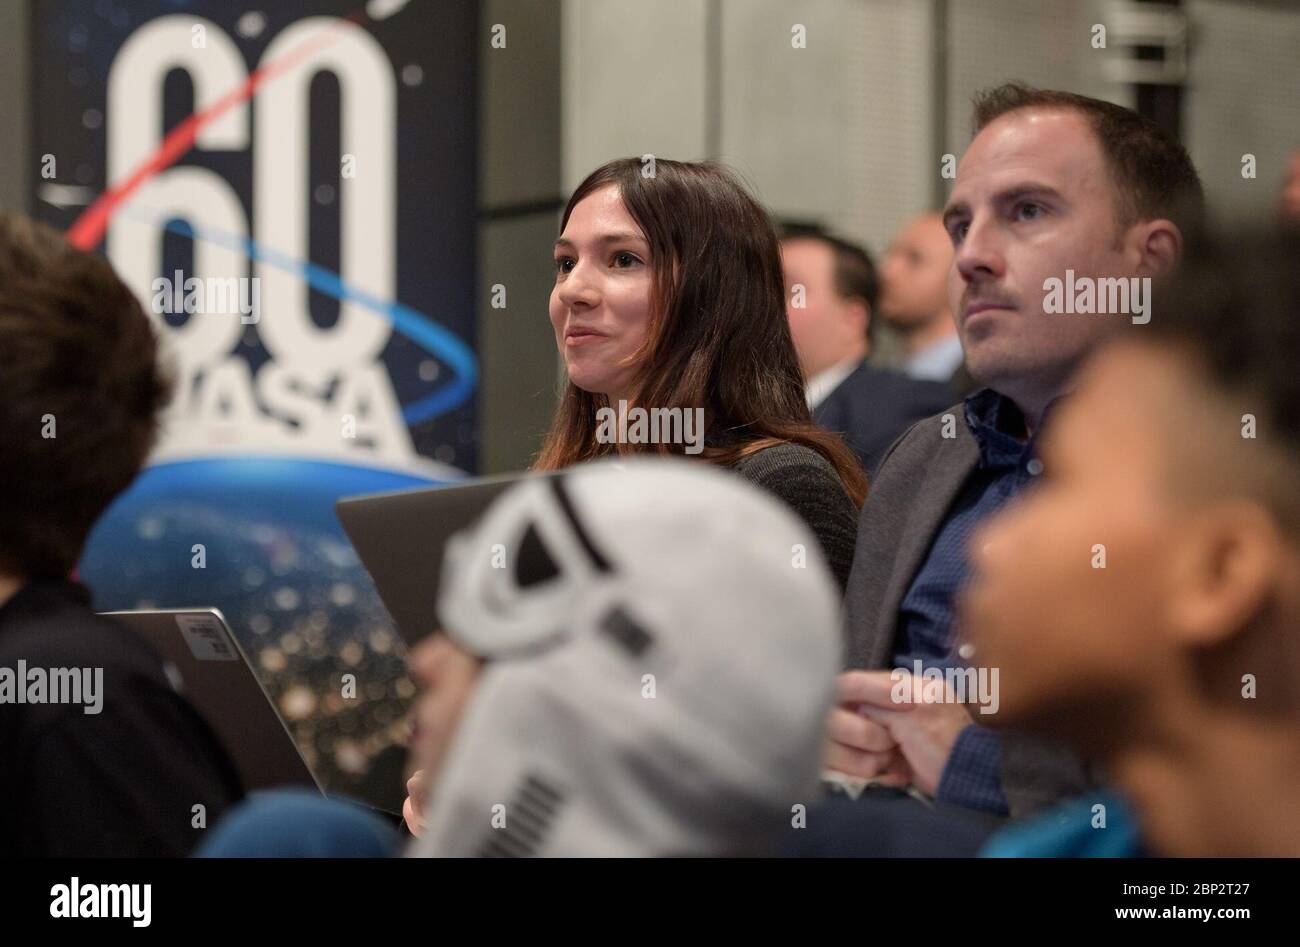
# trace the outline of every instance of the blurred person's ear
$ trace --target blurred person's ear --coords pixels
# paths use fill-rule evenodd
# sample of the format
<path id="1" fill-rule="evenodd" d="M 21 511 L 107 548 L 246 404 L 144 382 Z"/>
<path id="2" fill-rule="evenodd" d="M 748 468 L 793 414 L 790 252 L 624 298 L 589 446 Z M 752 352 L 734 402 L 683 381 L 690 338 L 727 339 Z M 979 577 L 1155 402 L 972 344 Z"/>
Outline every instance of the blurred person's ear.
<path id="1" fill-rule="evenodd" d="M 22 588 L 24 583 L 19 577 L 7 574 L 0 570 L 0 605 L 2 605 Z"/>
<path id="2" fill-rule="evenodd" d="M 1159 277 L 1171 272 L 1176 266 L 1183 253 L 1184 239 L 1178 226 L 1167 218 L 1139 221 L 1129 229 L 1127 239 L 1136 257 L 1135 272 L 1140 276 Z"/>
<path id="3" fill-rule="evenodd" d="M 869 304 L 863 299 L 855 297 L 844 301 L 845 308 L 845 318 L 852 323 L 854 332 L 864 338 L 869 338 L 872 314 Z"/>
<path id="4" fill-rule="evenodd" d="M 1211 509 L 1196 513 L 1169 554 L 1174 557 L 1169 598 L 1169 627 L 1183 645 L 1199 648 L 1212 647 L 1230 639 L 1258 619 L 1270 604 L 1291 554 L 1272 514 L 1260 503 L 1245 499 L 1215 503 Z"/>

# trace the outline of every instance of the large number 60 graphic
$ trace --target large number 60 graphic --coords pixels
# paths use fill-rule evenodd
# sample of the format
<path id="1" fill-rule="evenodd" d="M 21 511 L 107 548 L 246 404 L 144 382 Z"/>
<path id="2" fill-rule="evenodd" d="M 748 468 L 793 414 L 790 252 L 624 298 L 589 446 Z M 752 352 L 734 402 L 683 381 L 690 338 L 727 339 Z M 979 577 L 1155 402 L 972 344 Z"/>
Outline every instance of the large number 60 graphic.
<path id="1" fill-rule="evenodd" d="M 353 156 L 356 172 L 340 189 L 341 277 L 377 299 L 392 299 L 395 287 L 395 79 L 386 53 L 368 32 L 327 17 L 311 17 L 287 26 L 265 49 L 260 65 L 272 63 L 311 36 L 331 29 L 337 39 L 260 86 L 254 108 L 253 185 L 256 243 L 294 260 L 307 260 L 310 211 L 308 188 L 308 89 L 314 75 L 327 69 L 339 79 L 342 153 Z M 110 68 L 107 99 L 108 179 L 117 182 L 155 152 L 162 137 L 162 95 L 164 79 L 174 68 L 188 71 L 194 87 L 194 110 L 203 110 L 245 83 L 248 74 L 240 50 L 218 25 L 193 16 L 170 15 L 146 23 L 124 43 Z M 218 279 L 255 275 L 261 278 L 261 318 L 257 331 L 279 366 L 310 383 L 321 384 L 343 370 L 375 362 L 389 337 L 392 326 L 380 315 L 345 301 L 334 328 L 320 329 L 310 317 L 308 287 L 296 274 L 256 261 L 254 274 L 248 274 L 242 247 L 195 239 L 193 276 Z M 107 253 L 130 287 L 146 300 L 160 267 L 163 233 L 159 223 L 178 218 L 243 241 L 250 229 L 240 199 L 222 176 L 199 167 L 172 167 L 145 182 L 117 212 L 107 237 Z M 238 343 L 243 327 L 238 317 L 191 317 L 183 327 L 169 330 L 183 380 L 224 359 Z M 202 129 L 196 138 L 196 149 L 237 151 L 249 148 L 249 104 L 242 102 Z M 204 26 L 205 46 L 196 49 L 190 41 L 196 26 Z"/>

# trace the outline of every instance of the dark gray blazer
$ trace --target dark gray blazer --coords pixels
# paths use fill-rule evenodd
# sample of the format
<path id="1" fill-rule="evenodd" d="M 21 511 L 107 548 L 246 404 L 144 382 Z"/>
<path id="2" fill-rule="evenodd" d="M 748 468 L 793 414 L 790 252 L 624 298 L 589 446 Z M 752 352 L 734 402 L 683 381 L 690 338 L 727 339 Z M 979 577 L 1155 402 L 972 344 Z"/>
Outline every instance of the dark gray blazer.
<path id="1" fill-rule="evenodd" d="M 898 633 L 900 605 L 956 497 L 979 461 L 978 446 L 965 421 L 963 405 L 958 405 L 914 424 L 894 443 L 882 461 L 861 512 L 853 564 L 845 600 L 846 666 L 850 668 L 889 669 Z M 1092 784 L 1081 763 L 1069 751 L 1008 731 L 1002 740 L 1002 787 L 1013 815 L 1018 817 L 1055 802 L 1084 792 Z M 954 437 L 943 438 L 946 417 L 952 417 L 946 426 Z"/>

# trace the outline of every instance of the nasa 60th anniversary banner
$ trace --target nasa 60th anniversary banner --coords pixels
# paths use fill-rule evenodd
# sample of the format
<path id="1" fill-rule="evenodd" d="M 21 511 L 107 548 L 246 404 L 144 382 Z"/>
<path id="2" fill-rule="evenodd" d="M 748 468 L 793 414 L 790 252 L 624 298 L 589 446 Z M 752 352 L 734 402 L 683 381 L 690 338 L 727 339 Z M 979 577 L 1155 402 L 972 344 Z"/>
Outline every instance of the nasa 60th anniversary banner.
<path id="1" fill-rule="evenodd" d="M 157 0 L 124 6 L 107 0 L 37 0 L 31 18 L 36 213 L 79 246 L 104 252 L 156 322 L 173 367 L 175 394 L 149 468 L 98 524 L 78 569 L 101 610 L 204 605 L 221 608 L 291 727 L 308 761 L 333 789 L 394 806 L 375 786 L 400 787 L 402 708 L 412 692 L 393 626 L 336 520 L 332 504 L 342 496 L 442 482 L 475 471 L 475 282 L 477 6 L 472 0 L 408 3 L 397 0 L 284 0 L 255 6 L 218 0 Z"/>

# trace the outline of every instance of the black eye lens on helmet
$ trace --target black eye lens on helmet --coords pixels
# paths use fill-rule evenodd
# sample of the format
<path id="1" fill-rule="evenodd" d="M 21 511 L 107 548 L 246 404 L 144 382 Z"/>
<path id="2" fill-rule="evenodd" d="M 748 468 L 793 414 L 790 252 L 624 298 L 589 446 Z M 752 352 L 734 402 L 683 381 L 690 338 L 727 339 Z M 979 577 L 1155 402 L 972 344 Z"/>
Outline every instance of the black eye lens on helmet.
<path id="1" fill-rule="evenodd" d="M 527 588 L 557 578 L 560 574 L 560 568 L 546 548 L 534 523 L 530 523 L 521 541 L 515 561 L 515 580 L 520 588 Z"/>

